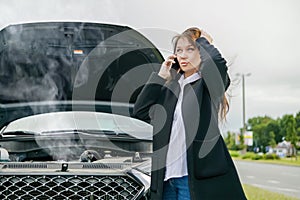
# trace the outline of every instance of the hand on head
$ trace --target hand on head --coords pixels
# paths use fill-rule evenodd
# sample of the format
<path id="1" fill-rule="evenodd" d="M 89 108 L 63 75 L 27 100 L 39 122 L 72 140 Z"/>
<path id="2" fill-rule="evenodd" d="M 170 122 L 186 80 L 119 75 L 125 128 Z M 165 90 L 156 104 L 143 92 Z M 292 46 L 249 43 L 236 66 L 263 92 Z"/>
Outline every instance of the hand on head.
<path id="1" fill-rule="evenodd" d="M 200 37 L 202 37 L 206 38 L 209 43 L 212 43 L 213 41 L 212 37 L 205 31 L 202 28 L 202 30 L 196 27 L 192 27 L 187 29 L 183 32 L 183 34 L 187 34 L 195 40 Z"/>
<path id="2" fill-rule="evenodd" d="M 202 30 L 201 31 L 201 36 L 199 37 L 203 37 L 206 38 L 209 43 L 211 44 L 213 41 L 213 40 L 211 36 L 212 35 L 210 35 L 206 32 Z"/>

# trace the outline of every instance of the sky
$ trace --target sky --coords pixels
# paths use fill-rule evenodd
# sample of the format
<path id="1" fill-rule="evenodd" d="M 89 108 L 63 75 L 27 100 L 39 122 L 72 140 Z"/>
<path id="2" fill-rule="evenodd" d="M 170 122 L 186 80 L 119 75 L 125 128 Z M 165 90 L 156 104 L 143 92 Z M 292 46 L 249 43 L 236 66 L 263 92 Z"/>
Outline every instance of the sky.
<path id="1" fill-rule="evenodd" d="M 54 0 L 50 1 L 40 0 L 0 0 L 0 28 L 13 24 L 38 21 L 79 21 L 108 23 L 124 25 L 134 28 L 145 35 L 159 48 L 165 57 L 172 51 L 171 37 L 189 27 L 197 26 L 209 33 L 214 38 L 214 44 L 220 51 L 229 64 L 229 72 L 232 82 L 229 92 L 230 108 L 226 122 L 222 124 L 223 132 L 239 130 L 242 125 L 242 87 L 240 78 L 236 73 L 245 74 L 251 73 L 250 76 L 245 77 L 246 119 L 253 117 L 266 115 L 275 119 L 286 114 L 295 114 L 300 111 L 300 58 L 299 50 L 300 44 L 300 1 L 296 0 L 233 0 L 219 1 L 215 0 L 205 1 L 187 0 L 183 1 L 173 0 L 160 1 L 156 0 L 128 0 L 124 1 L 112 0 Z"/>

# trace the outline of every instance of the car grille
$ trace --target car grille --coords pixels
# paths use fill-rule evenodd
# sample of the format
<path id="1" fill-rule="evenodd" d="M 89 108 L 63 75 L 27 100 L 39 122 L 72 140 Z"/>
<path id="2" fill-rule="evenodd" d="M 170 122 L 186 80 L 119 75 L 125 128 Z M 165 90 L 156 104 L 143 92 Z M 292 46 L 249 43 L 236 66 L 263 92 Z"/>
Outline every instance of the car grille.
<path id="1" fill-rule="evenodd" d="M 20 199 L 24 200 L 39 199 L 43 199 L 47 200 L 52 199 L 58 199 L 62 200 L 69 199 L 86 199 L 91 200 L 98 199 L 109 200 L 136 199 L 141 193 L 143 189 L 143 186 L 134 180 L 127 176 L 97 176 L 75 175 L 27 175 L 0 175 L 0 199 Z"/>

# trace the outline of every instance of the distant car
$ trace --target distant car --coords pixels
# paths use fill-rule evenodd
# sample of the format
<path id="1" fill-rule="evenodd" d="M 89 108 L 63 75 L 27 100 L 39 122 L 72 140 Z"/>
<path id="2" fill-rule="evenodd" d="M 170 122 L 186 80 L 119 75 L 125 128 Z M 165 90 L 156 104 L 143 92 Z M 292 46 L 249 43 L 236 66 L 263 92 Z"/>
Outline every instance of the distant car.
<path id="1" fill-rule="evenodd" d="M 133 105 L 142 87 L 151 73 L 158 70 L 163 58 L 158 49 L 147 39 L 143 35 L 129 27 L 110 24 L 71 22 L 41 22 L 11 25 L 0 31 L 0 171 L 0 199 L 137 199 L 147 199 L 150 184 L 152 143 L 152 126 L 131 117 Z"/>

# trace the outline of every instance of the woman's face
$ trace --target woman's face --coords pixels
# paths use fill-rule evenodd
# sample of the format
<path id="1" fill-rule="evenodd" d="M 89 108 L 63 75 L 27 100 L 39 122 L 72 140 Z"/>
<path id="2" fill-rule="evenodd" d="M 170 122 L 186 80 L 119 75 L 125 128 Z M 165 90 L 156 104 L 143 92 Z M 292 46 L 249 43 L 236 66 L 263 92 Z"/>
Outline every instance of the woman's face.
<path id="1" fill-rule="evenodd" d="M 177 45 L 175 49 L 175 53 L 177 56 L 177 58 L 181 68 L 185 75 L 185 77 L 187 77 L 193 74 L 199 70 L 200 63 L 201 61 L 199 51 L 194 45 L 190 43 L 188 39 L 184 37 L 178 39 Z"/>

